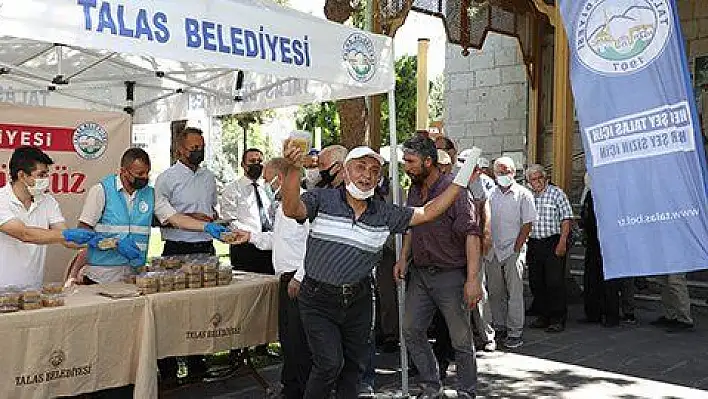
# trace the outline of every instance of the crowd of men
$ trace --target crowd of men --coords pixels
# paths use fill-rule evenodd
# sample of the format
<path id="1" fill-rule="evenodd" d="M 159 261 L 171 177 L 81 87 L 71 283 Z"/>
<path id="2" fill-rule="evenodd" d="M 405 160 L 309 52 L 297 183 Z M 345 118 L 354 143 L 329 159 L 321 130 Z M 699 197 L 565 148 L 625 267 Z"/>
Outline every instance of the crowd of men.
<path id="1" fill-rule="evenodd" d="M 201 165 L 204 159 L 204 140 L 200 130 L 188 127 L 176 137 L 176 162 L 157 178 L 154 189 L 148 185 L 151 163 L 146 151 L 133 147 L 124 152 L 117 173 L 107 176 L 89 190 L 76 228 L 68 228 L 57 203 L 47 192 L 47 173 L 52 160 L 36 147 L 17 148 L 9 161 L 12 183 L 0 190 L 0 285 L 38 285 L 43 279 L 46 246 L 30 244 L 62 244 L 73 249 L 88 245 L 88 265 L 78 281 L 86 285 L 120 281 L 146 262 L 151 226 L 160 226 L 165 255 L 216 253 L 212 242 L 228 230 L 236 233 L 229 251 L 234 269 L 279 276 L 279 335 L 284 363 L 281 377 L 283 398 L 344 398 L 373 394 L 373 357 L 377 341 L 387 351 L 399 350 L 395 281 L 407 281 L 403 334 L 420 384 L 421 398 L 439 397 L 449 362 L 456 362 L 458 397 L 475 397 L 478 382 L 475 348 L 495 352 L 498 342 L 508 349 L 522 346 L 526 314 L 538 316 L 529 326 L 557 334 L 564 330 L 567 316 L 566 264 L 573 214 L 567 195 L 549 181 L 542 165 L 530 165 L 525 172 L 528 188 L 517 182 L 517 169 L 512 158 L 499 157 L 490 164 L 475 147 L 458 153 L 450 139 L 416 135 L 403 144 L 403 167 L 412 182 L 404 205 L 392 205 L 391 190 L 384 158 L 366 146 L 348 150 L 337 145 L 305 153 L 286 142 L 282 157 L 265 160 L 262 150 L 246 149 L 241 160 L 244 176 L 227 186 L 218 197 L 215 175 Z M 611 326 L 619 323 L 620 298 L 624 321 L 635 321 L 631 301 L 633 280 L 603 282 L 591 193 L 584 196 L 583 221 L 589 236 L 586 279 L 586 320 Z M 677 328 L 693 326 L 681 300 L 658 324 Z M 174 384 L 177 379 L 178 359 L 170 358 L 159 360 L 161 384 Z M 207 370 L 202 355 L 186 358 L 189 378 L 202 378 Z M 525 263 L 534 300 L 528 312 L 524 305 L 523 276 Z M 98 246 L 105 236 L 120 236 L 116 249 Z M 396 255 L 393 234 L 403 234 L 402 251 Z M 435 348 L 429 344 L 430 333 L 435 337 Z M 255 349 L 267 355 L 266 346 Z"/>

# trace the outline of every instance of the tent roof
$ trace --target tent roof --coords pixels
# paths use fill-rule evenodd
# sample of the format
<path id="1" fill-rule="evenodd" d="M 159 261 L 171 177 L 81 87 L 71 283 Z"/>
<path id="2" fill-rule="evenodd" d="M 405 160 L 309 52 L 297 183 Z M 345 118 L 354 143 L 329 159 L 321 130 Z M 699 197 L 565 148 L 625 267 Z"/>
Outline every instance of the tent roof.
<path id="1" fill-rule="evenodd" d="M 393 89 L 395 82 L 391 39 L 328 21 L 262 0 L 208 0 L 186 1 L 154 0 L 148 2 L 136 0 L 111 1 L 79 0 L 24 0 L 0 2 L 0 101 L 94 109 L 135 111 L 135 123 L 162 122 L 187 117 L 190 111 L 204 109 L 208 115 L 218 115 L 381 93 Z"/>

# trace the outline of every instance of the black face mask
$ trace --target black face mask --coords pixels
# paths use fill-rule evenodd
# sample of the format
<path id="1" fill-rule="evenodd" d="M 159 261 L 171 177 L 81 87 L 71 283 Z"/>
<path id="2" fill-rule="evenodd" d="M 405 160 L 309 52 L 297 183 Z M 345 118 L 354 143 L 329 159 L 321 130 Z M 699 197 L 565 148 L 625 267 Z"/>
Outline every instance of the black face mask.
<path id="1" fill-rule="evenodd" d="M 328 169 L 320 171 L 320 174 L 321 178 L 320 182 L 316 184 L 316 187 L 324 188 L 326 187 L 330 187 L 332 182 L 336 179 L 338 173 L 331 174 L 331 170 L 339 163 L 333 163 Z"/>
<path id="2" fill-rule="evenodd" d="M 147 186 L 149 182 L 149 178 L 142 178 L 134 177 L 132 183 L 131 181 L 131 185 L 135 190 L 139 190 Z"/>
<path id="3" fill-rule="evenodd" d="M 260 177 L 262 173 L 263 167 L 261 164 L 252 164 L 247 166 L 246 171 L 246 176 L 252 180 L 256 180 Z"/>
<path id="4" fill-rule="evenodd" d="M 205 153 L 204 149 L 199 149 L 201 150 L 196 150 L 190 151 L 188 156 L 188 160 L 190 164 L 196 166 L 200 164 L 204 161 Z"/>

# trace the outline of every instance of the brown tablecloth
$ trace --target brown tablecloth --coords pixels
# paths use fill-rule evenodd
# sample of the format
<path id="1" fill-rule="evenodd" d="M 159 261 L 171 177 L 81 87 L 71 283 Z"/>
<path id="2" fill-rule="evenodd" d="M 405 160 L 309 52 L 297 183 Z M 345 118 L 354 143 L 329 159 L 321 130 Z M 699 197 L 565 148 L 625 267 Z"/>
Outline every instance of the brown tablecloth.
<path id="1" fill-rule="evenodd" d="M 97 292 L 107 290 L 107 286 L 81 286 L 75 293 L 68 295 L 64 307 L 0 315 L 0 398 L 41 398 L 74 395 L 135 383 L 134 399 L 158 398 L 156 358 L 183 355 L 209 353 L 277 341 L 277 310 L 278 280 L 274 276 L 240 275 L 230 286 L 156 294 L 138 298 L 110 299 L 99 296 Z M 115 289 L 130 287 L 122 284 L 110 284 Z"/>
<path id="2" fill-rule="evenodd" d="M 80 287 L 76 293 L 66 296 L 66 306 L 0 315 L 0 398 L 45 398 L 63 395 L 72 395 L 137 383 L 140 378 L 140 384 L 149 385 L 143 378 L 151 379 L 148 374 L 151 368 L 148 346 L 154 347 L 154 341 L 144 340 L 146 329 L 145 320 L 149 320 L 149 310 L 145 298 L 113 300 L 97 296 L 98 287 Z"/>
<path id="3" fill-rule="evenodd" d="M 198 354 L 213 353 L 230 349 L 252 346 L 277 341 L 278 279 L 272 276 L 253 274 L 237 275 L 231 285 L 205 289 L 179 291 L 148 296 L 154 315 L 155 340 L 157 349 L 157 358 Z"/>

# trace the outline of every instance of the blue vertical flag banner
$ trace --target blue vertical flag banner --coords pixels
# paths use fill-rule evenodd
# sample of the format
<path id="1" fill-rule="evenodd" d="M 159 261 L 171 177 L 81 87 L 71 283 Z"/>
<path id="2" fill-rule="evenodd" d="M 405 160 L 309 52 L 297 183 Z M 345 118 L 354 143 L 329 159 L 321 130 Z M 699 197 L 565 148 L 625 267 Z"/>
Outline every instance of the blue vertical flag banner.
<path id="1" fill-rule="evenodd" d="M 672 0 L 561 0 L 560 6 L 571 52 L 571 81 L 595 204 L 606 279 L 622 277 L 676 273 L 708 268 L 708 180 L 706 162 L 676 2 Z"/>

